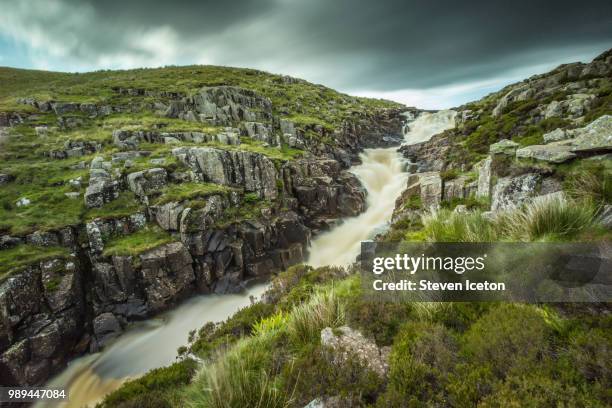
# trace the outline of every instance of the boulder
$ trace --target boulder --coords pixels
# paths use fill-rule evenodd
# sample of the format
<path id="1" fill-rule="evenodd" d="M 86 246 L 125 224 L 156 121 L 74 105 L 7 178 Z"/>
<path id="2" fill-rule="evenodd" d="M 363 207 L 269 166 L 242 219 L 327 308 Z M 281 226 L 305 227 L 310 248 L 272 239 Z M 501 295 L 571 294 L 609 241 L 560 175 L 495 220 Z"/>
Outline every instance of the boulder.
<path id="1" fill-rule="evenodd" d="M 117 181 L 105 180 L 98 180 L 91 184 L 87 188 L 84 196 L 85 204 L 88 208 L 97 208 L 101 207 L 106 203 L 117 199 L 119 195 L 119 185 Z"/>
<path id="2" fill-rule="evenodd" d="M 0 186 L 7 184 L 13 181 L 15 177 L 9 174 L 0 173 Z"/>
<path id="3" fill-rule="evenodd" d="M 105 312 L 95 317 L 93 321 L 93 329 L 97 342 L 98 347 L 102 348 L 112 340 L 120 335 L 122 331 L 121 325 L 115 315 L 109 312 Z"/>
<path id="4" fill-rule="evenodd" d="M 147 170 L 131 173 L 127 177 L 127 182 L 129 189 L 139 197 L 144 198 L 153 192 L 159 191 L 160 190 L 167 185 L 167 171 L 163 168 L 153 168 Z"/>
<path id="5" fill-rule="evenodd" d="M 421 201 L 423 208 L 427 209 L 436 208 L 439 206 L 442 196 L 442 181 L 439 172 L 428 172 L 426 173 L 418 173 L 420 188 Z"/>
<path id="6" fill-rule="evenodd" d="M 571 133 L 565 130 L 565 129 L 558 128 L 554 130 L 543 135 L 544 142 L 547 143 L 556 142 L 569 139 L 569 138 L 573 137 Z"/>
<path id="7" fill-rule="evenodd" d="M 259 117 L 267 119 L 271 117 L 272 104 L 268 98 L 262 96 L 251 90 L 229 86 L 218 86 L 214 87 L 203 87 L 192 97 L 177 101 L 173 101 L 165 112 L 165 116 L 187 119 L 191 118 L 191 111 L 199 121 L 211 123 L 217 125 L 225 125 L 242 121 L 254 121 Z"/>
<path id="8" fill-rule="evenodd" d="M 491 211 L 497 211 L 515 208 L 530 200 L 535 195 L 537 186 L 541 176 L 534 173 L 529 173 L 514 177 L 507 177 L 499 179 L 493 190 Z"/>
<path id="9" fill-rule="evenodd" d="M 31 204 L 31 200 L 26 197 L 22 197 L 16 201 L 16 206 L 19 207 L 23 207 L 27 206 Z"/>
<path id="10" fill-rule="evenodd" d="M 565 142 L 555 142 L 544 145 L 532 145 L 516 150 L 516 158 L 524 158 L 538 160 L 557 164 L 568 161 L 576 157 L 576 154 L 572 152 L 573 148 Z"/>
<path id="11" fill-rule="evenodd" d="M 178 231 L 180 227 L 181 214 L 185 208 L 179 203 L 175 202 L 170 202 L 163 205 L 151 207 L 151 211 L 152 211 L 157 222 L 159 226 L 165 230 L 170 231 Z"/>
<path id="12" fill-rule="evenodd" d="M 443 196 L 444 200 L 449 201 L 455 198 L 461 199 L 469 197 L 468 191 L 466 187 L 466 183 L 467 177 L 461 176 L 454 179 L 444 181 L 444 192 Z"/>
<path id="13" fill-rule="evenodd" d="M 255 122 L 245 122 L 244 125 L 245 131 L 248 137 L 262 142 L 266 143 L 271 146 L 280 146 L 280 140 L 273 133 L 269 127 L 261 123 Z"/>
<path id="14" fill-rule="evenodd" d="M 357 358 L 370 369 L 381 377 L 385 377 L 388 371 L 388 351 L 379 349 L 374 342 L 366 338 L 358 331 L 345 326 L 336 329 L 324 328 L 321 332 L 321 345 L 328 348 L 333 352 L 332 363 L 342 365 L 350 358 Z"/>
<path id="15" fill-rule="evenodd" d="M 573 130 L 574 138 L 572 141 L 572 152 L 580 152 L 601 151 L 612 150 L 612 115 L 604 115 L 582 128 Z"/>
<path id="16" fill-rule="evenodd" d="M 563 105 L 558 101 L 551 101 L 546 107 L 544 111 L 544 115 L 545 119 L 548 119 L 554 117 L 561 117 L 563 114 Z"/>
<path id="17" fill-rule="evenodd" d="M 612 229 L 612 205 L 608 204 L 606 204 L 603 208 L 599 217 L 599 221 L 601 225 L 608 229 Z"/>
<path id="18" fill-rule="evenodd" d="M 489 150 L 490 154 L 503 154 L 509 156 L 513 156 L 518 148 L 519 144 L 508 139 L 504 139 L 496 143 L 490 145 Z"/>
<path id="19" fill-rule="evenodd" d="M 35 128 L 35 132 L 38 137 L 46 137 L 48 134 L 48 127 L 46 126 L 36 126 Z"/>

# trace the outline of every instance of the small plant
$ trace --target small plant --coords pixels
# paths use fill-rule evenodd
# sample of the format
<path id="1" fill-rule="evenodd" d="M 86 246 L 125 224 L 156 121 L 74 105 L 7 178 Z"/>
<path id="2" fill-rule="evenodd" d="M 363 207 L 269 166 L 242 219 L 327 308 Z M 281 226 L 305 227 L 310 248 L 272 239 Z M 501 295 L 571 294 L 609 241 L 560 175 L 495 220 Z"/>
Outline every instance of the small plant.
<path id="1" fill-rule="evenodd" d="M 243 200 L 245 203 L 252 204 L 256 203 L 260 201 L 260 198 L 258 194 L 256 193 L 248 193 L 244 195 Z"/>

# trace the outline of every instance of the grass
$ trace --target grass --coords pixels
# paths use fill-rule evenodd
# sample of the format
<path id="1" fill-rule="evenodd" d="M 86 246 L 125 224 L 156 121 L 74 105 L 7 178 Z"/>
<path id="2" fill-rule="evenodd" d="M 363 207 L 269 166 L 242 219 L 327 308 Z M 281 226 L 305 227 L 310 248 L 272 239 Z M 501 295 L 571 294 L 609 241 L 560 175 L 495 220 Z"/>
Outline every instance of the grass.
<path id="1" fill-rule="evenodd" d="M 111 201 L 100 208 L 96 208 L 88 209 L 85 213 L 84 220 L 89 221 L 97 218 L 108 219 L 112 219 L 125 217 L 141 211 L 143 210 L 143 206 L 139 202 L 134 194 L 129 191 L 123 191 L 116 200 Z"/>
<path id="2" fill-rule="evenodd" d="M 400 106 L 393 102 L 382 100 L 351 97 L 322 86 L 299 80 L 294 82 L 285 81 L 282 76 L 255 70 L 213 66 L 186 66 L 118 71 L 102 71 L 73 74 L 0 68 L 0 79 L 7 79 L 2 82 L 12 84 L 0 90 L 0 111 L 5 111 L 18 109 L 27 110 L 27 106 L 15 104 L 18 97 L 32 96 L 42 100 L 54 99 L 61 101 L 84 101 L 102 104 L 127 104 L 131 102 L 139 102 L 148 98 L 120 95 L 112 89 L 117 88 L 147 89 L 154 92 L 159 91 L 177 92 L 189 94 L 204 86 L 232 85 L 251 89 L 271 99 L 275 109 L 280 109 L 297 118 L 312 118 L 309 122 L 325 125 L 330 123 L 336 126 L 349 117 L 356 111 L 365 112 L 369 109 L 395 107 Z"/>
<path id="3" fill-rule="evenodd" d="M 536 241 L 541 240 L 566 241 L 589 232 L 597 227 L 596 223 L 597 207 L 590 201 L 573 201 L 560 198 L 538 198 L 523 207 L 499 213 L 493 218 L 484 216 L 480 210 L 467 213 L 456 213 L 446 209 L 423 216 L 423 233 L 425 240 L 433 242 L 483 242 L 506 241 Z"/>
<path id="4" fill-rule="evenodd" d="M 70 179 L 81 177 L 83 186 L 79 192 L 84 193 L 88 180 L 88 168 L 74 169 L 75 165 L 82 161 L 87 165 L 94 155 L 53 161 L 44 155 L 49 152 L 63 149 L 66 141 L 88 141 L 102 145 L 102 151 L 97 153 L 107 160 L 119 150 L 112 143 L 112 131 L 118 129 L 157 130 L 161 132 L 196 131 L 213 134 L 222 131 L 223 127 L 162 117 L 146 107 L 156 102 L 169 103 L 169 98 L 160 94 L 156 96 L 132 96 L 118 92 L 118 88 L 143 89 L 152 92 L 173 92 L 189 96 L 205 86 L 231 85 L 250 89 L 270 99 L 273 103 L 273 113 L 278 117 L 295 119 L 297 127 L 307 134 L 321 139 L 312 142 L 334 144 L 333 138 L 319 135 L 311 129 L 320 124 L 328 133 L 346 121 L 355 119 L 355 114 L 370 115 L 372 110 L 399 107 L 398 103 L 349 96 L 322 86 L 299 80 L 287 80 L 282 76 L 255 70 L 209 66 L 189 66 L 119 71 L 101 71 L 77 74 L 15 69 L 0 67 L 0 80 L 4 85 L 0 91 L 0 112 L 37 113 L 11 130 L 12 135 L 3 141 L 0 157 L 0 172 L 15 176 L 15 181 L 3 187 L 0 199 L 0 231 L 16 235 L 24 235 L 40 229 L 49 230 L 82 223 L 96 217 L 109 218 L 125 216 L 140 210 L 140 206 L 129 193 L 122 194 L 120 199 L 99 209 L 87 210 L 82 199 L 69 199 L 64 194 L 75 190 L 67 184 Z M 117 107 L 144 106 L 144 109 L 91 118 L 80 112 L 69 114 L 83 119 L 83 125 L 75 129 L 59 129 L 56 114 L 38 112 L 31 106 L 16 102 L 21 98 L 34 98 L 39 101 L 84 102 Z M 249 138 L 243 138 L 241 146 L 230 146 L 213 143 L 202 144 L 228 150 L 244 150 L 266 155 L 278 164 L 304 156 L 304 151 L 287 146 L 271 147 Z M 170 171 L 184 171 L 183 166 L 171 154 L 172 146 L 141 143 L 139 149 L 148 151 L 151 156 L 132 160 L 133 166 L 129 169 L 120 164 L 115 166 L 122 174 L 152 168 L 151 158 L 165 158 L 163 167 Z M 205 189 L 193 189 L 191 185 L 174 189 L 169 188 L 165 196 L 160 197 L 160 202 L 184 197 L 197 199 L 207 194 Z M 34 126 L 48 125 L 48 136 L 40 137 L 35 133 Z M 30 206 L 17 208 L 15 204 L 23 196 L 33 201 Z M 181 143 L 183 147 L 197 144 Z M 230 217 L 242 217 L 238 213 Z"/>
<path id="5" fill-rule="evenodd" d="M 175 241 L 170 235 L 157 226 L 149 226 L 132 234 L 119 237 L 109 240 L 105 245 L 103 256 L 134 256 L 167 243 Z"/>
<path id="6" fill-rule="evenodd" d="M 69 252 L 66 248 L 58 247 L 41 247 L 24 244 L 10 249 L 0 250 L 0 283 L 15 272 L 22 270 L 29 265 L 38 263 L 47 260 L 57 258 L 64 258 L 69 256 Z"/>
<path id="7" fill-rule="evenodd" d="M 288 319 L 288 332 L 290 337 L 295 343 L 310 342 L 319 338 L 321 330 L 326 327 L 337 327 L 342 325 L 345 321 L 345 309 L 343 303 L 341 303 L 334 291 L 317 292 L 306 304 L 296 306 L 293 310 Z"/>
<path id="8" fill-rule="evenodd" d="M 204 199 L 212 195 L 224 195 L 231 191 L 229 187 L 211 183 L 183 183 L 179 184 L 172 184 L 162 190 L 160 195 L 154 202 L 155 205 L 162 205 L 171 202 L 179 202 L 200 199 Z"/>
<path id="9" fill-rule="evenodd" d="M 594 226 L 596 215 L 596 208 L 591 202 L 570 202 L 564 199 L 555 197 L 538 199 L 521 210 L 508 212 L 500 214 L 496 222 L 502 232 L 502 235 L 511 239 L 523 241 L 550 240 L 567 240 L 576 236 L 582 232 L 588 230 Z"/>
<path id="10" fill-rule="evenodd" d="M 481 212 L 458 213 L 445 209 L 439 211 L 423 217 L 424 233 L 428 241 L 435 242 L 491 242 L 499 239 L 499 234 L 494 223 L 483 216 Z"/>

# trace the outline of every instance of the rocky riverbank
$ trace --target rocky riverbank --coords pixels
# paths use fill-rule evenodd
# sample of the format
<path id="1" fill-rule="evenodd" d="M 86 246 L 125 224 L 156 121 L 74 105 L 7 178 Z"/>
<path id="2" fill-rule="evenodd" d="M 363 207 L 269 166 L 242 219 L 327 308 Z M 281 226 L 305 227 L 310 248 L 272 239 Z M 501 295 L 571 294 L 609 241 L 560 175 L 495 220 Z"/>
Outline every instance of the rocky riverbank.
<path id="1" fill-rule="evenodd" d="M 15 227 L 5 227 L 0 240 L 0 253 L 13 260 L 28 250 L 35 254 L 4 274 L 0 288 L 0 360 L 2 384 L 31 385 L 41 383 L 77 354 L 98 350 L 121 333 L 130 321 L 148 318 L 194 293 L 226 293 L 240 290 L 247 280 L 271 275 L 303 260 L 312 234 L 325 229 L 337 218 L 358 214 L 365 208 L 365 193 L 357 178 L 346 170 L 364 147 L 392 146 L 401 140 L 404 108 L 397 106 L 362 110 L 332 126 L 290 121 L 270 98 L 250 89 L 233 86 L 206 86 L 190 93 L 113 88 L 121 103 L 81 103 L 39 99 L 31 95 L 17 99 L 25 111 L 2 113 L 4 132 L 12 134 L 12 140 L 27 139 L 30 131 L 43 148 L 38 159 L 71 162 L 68 170 L 81 175 L 65 182 L 70 191 L 65 193 L 66 203 L 82 201 L 82 213 L 99 214 L 59 228 L 44 228 L 21 232 Z M 135 129 L 134 125 L 117 126 L 111 119 L 124 114 L 160 117 L 162 128 Z M 3 173 L 4 188 L 14 188 L 24 177 L 12 168 Z M 93 140 L 81 137 L 101 120 L 105 138 Z M 163 130 L 165 117 L 192 131 Z M 17 203 L 25 208 L 40 204 L 26 194 Z"/>

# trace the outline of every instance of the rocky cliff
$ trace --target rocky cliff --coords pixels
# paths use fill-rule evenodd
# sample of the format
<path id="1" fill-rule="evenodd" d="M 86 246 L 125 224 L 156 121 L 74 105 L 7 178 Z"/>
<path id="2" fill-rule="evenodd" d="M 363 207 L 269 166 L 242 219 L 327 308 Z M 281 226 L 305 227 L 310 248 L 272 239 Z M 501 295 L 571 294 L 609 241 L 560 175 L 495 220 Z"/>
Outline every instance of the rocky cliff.
<path id="1" fill-rule="evenodd" d="M 575 194 L 588 186 L 578 185 L 591 179 L 609 187 L 611 178 L 612 122 L 612 51 L 607 51 L 589 63 L 575 63 L 562 65 L 549 73 L 537 75 L 519 83 L 511 85 L 478 101 L 457 108 L 456 127 L 432 137 L 429 141 L 401 147 L 402 154 L 412 162 L 415 173 L 409 179 L 407 189 L 397 203 L 396 220 L 405 212 L 410 212 L 410 201 L 415 202 L 416 196 L 424 209 L 461 206 L 481 207 L 496 212 L 519 207 L 534 200 L 538 196 Z M 602 205 L 609 205 L 609 190 L 600 191 Z"/>
<path id="2" fill-rule="evenodd" d="M 295 79 L 246 70 L 194 67 L 159 70 L 153 81 L 151 70 L 117 73 L 83 75 L 69 83 L 27 88 L 1 98 L 0 126 L 6 137 L 0 168 L 3 199 L 0 230 L 0 256 L 8 263 L 0 272 L 0 380 L 2 384 L 39 385 L 74 355 L 99 349 L 121 333 L 128 322 L 156 314 L 194 293 L 239 291 L 245 281 L 283 270 L 304 259 L 311 234 L 325 228 L 336 218 L 361 212 L 365 206 L 365 193 L 355 176 L 346 171 L 362 148 L 397 144 L 401 137 L 403 107 L 391 103 L 353 98 Z M 189 89 L 178 88 L 170 81 L 163 90 L 146 86 L 177 74 L 194 79 Z M 230 76 L 232 84 L 216 84 L 217 78 Z"/>

